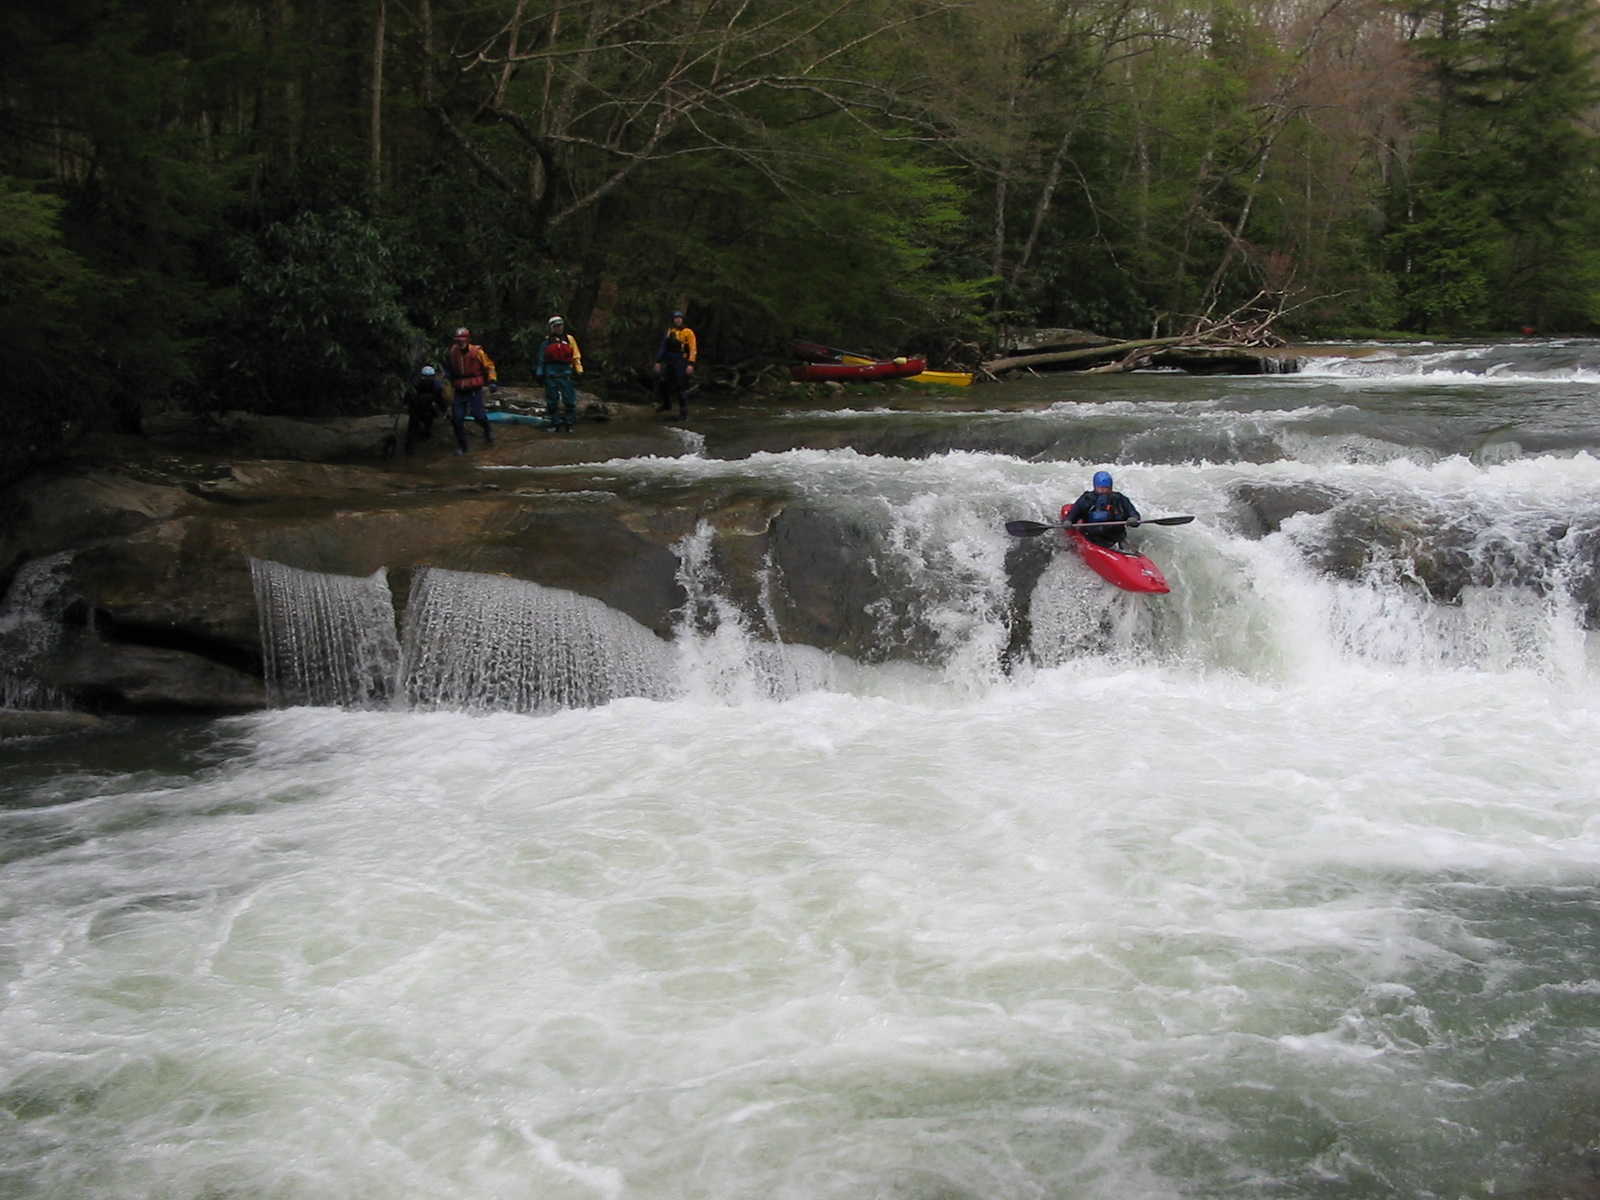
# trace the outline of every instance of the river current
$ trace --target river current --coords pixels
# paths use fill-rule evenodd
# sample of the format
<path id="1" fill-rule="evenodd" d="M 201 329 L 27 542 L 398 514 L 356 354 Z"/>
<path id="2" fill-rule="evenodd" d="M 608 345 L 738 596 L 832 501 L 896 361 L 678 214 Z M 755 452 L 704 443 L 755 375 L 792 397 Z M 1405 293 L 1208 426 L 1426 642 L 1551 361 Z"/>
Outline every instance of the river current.
<path id="1" fill-rule="evenodd" d="M 687 456 L 590 464 L 597 485 L 672 498 L 681 485 L 723 478 L 846 509 L 874 535 L 868 569 L 902 582 L 886 638 L 915 625 L 918 653 L 868 663 L 771 640 L 721 602 L 714 562 L 694 536 L 679 547 L 689 604 L 670 644 L 633 629 L 628 693 L 586 705 L 497 705 L 413 681 L 392 704 L 289 707 L 222 721 L 127 720 L 96 736 L 0 744 L 0 1196 L 185 1200 L 712 1198 L 959 1200 L 1600 1195 L 1600 644 L 1594 635 L 1600 522 L 1600 343 L 1536 342 L 1512 346 L 1347 348 L 1292 376 L 1060 376 L 975 388 L 918 412 L 863 396 L 771 414 L 766 428 L 723 439 L 709 410 Z M 1027 645 L 1011 629 L 1008 518 L 1046 519 L 1105 465 L 1148 516 L 1192 512 L 1196 522 L 1134 535 L 1173 583 L 1167 597 L 1115 594 L 1067 554 L 1048 555 L 1027 602 Z"/>

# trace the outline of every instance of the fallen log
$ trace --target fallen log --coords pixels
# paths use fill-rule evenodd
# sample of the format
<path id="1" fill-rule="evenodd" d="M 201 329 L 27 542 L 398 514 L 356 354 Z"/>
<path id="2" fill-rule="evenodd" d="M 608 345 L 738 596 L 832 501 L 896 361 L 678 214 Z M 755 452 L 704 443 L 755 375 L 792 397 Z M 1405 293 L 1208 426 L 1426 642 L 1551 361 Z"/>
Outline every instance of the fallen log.
<path id="1" fill-rule="evenodd" d="M 1191 335 L 1120 342 L 1065 351 L 1011 356 L 982 363 L 982 369 L 997 375 L 1006 371 L 1071 362 L 1086 362 L 1130 356 L 1141 351 L 1176 345 L 1195 340 Z"/>

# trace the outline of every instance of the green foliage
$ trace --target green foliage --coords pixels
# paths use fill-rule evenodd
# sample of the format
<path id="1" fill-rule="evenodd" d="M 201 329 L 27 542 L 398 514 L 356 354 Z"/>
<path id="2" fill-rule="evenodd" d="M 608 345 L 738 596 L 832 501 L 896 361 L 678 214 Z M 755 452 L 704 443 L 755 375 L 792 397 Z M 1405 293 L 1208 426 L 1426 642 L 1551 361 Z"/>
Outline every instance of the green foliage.
<path id="1" fill-rule="evenodd" d="M 85 351 L 93 342 L 80 317 L 88 301 L 108 283 L 64 244 L 61 227 L 62 200 L 0 176 L 0 273 L 8 282 L 0 297 L 0 354 L 8 367 L 8 385 L 1 400 L 6 436 L 0 440 L 0 480 L 7 480 L 58 454 L 74 432 L 90 419 L 110 384 L 105 364 Z"/>
<path id="2" fill-rule="evenodd" d="M 1450 186 L 1416 197 L 1417 214 L 1389 236 L 1389 248 L 1405 264 L 1399 291 L 1408 326 L 1420 332 L 1452 331 L 1482 326 L 1489 312 L 1490 268 L 1498 230 L 1490 215 L 1488 198 L 1459 186 Z"/>
<path id="3" fill-rule="evenodd" d="M 270 226 L 256 238 L 239 241 L 235 248 L 239 279 L 239 309 L 234 331 L 235 386 L 251 388 L 258 408 L 283 413 L 328 415 L 371 407 L 386 381 L 397 381 L 422 338 L 401 304 L 393 249 L 379 224 L 346 208 L 326 213 L 309 213 Z"/>
<path id="4" fill-rule="evenodd" d="M 948 265 L 959 251 L 965 194 L 949 170 L 919 161 L 904 139 L 875 135 L 841 119 L 806 123 L 763 147 L 765 158 L 782 169 L 759 171 L 724 153 L 686 158 L 650 174 L 643 204 L 629 205 L 594 235 L 605 255 L 605 273 L 631 276 L 636 285 L 618 307 L 613 342 L 638 361 L 648 360 L 669 310 L 688 297 L 702 338 L 735 353 L 780 352 L 795 335 L 902 349 L 932 328 L 950 335 L 976 331 L 984 281 L 967 279 Z"/>
<path id="5" fill-rule="evenodd" d="M 1566 327 L 1592 320 L 1585 302 L 1562 302 L 1555 297 L 1587 295 L 1597 249 L 1594 184 L 1600 142 L 1587 126 L 1600 92 L 1594 61 L 1593 8 L 1573 0 L 1523 0 L 1472 10 L 1457 0 L 1431 0 L 1420 9 L 1433 20 L 1433 33 L 1418 44 L 1437 86 L 1418 110 L 1431 125 L 1405 205 L 1418 214 L 1397 228 L 1389 244 L 1407 259 L 1405 288 L 1410 318 L 1417 328 L 1511 327 L 1554 320 Z"/>
<path id="6" fill-rule="evenodd" d="M 510 0 L 434 0 L 429 6 L 243 4 L 228 0 L 16 0 L 0 40 L 0 250 L 10 281 L 0 339 L 25 378 L 14 423 L 38 449 L 95 424 L 136 431 L 145 410 L 175 401 L 325 414 L 381 404 L 408 367 L 462 323 L 515 371 L 552 311 L 567 315 L 593 368 L 642 366 L 670 308 L 687 303 L 709 357 L 781 352 L 792 335 L 886 351 L 984 339 L 988 322 L 1065 324 L 1130 334 L 1279 288 L 1308 325 L 1583 328 L 1600 321 L 1600 219 L 1595 10 L 1590 0 L 1403 0 L 1410 26 L 1350 5 L 1023 0 L 857 0 L 837 11 L 772 0 L 703 0 L 692 6 L 522 6 Z M 382 71 L 371 55 L 378 13 L 384 14 Z"/>

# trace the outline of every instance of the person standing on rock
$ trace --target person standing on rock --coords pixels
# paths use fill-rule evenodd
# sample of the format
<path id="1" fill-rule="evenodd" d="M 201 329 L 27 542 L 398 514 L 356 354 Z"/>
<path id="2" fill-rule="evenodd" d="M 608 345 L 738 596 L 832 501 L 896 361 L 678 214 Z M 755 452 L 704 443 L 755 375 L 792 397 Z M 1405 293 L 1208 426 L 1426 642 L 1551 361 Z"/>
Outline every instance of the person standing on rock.
<path id="1" fill-rule="evenodd" d="M 407 426 L 404 447 L 406 455 L 413 453 L 417 441 L 430 437 L 436 415 L 447 412 L 449 408 L 446 383 L 433 365 L 423 365 L 414 381 L 409 398 Z"/>
<path id="2" fill-rule="evenodd" d="M 697 340 L 694 331 L 686 326 L 684 312 L 674 311 L 671 316 L 671 325 L 662 338 L 655 361 L 657 401 L 656 412 L 670 414 L 674 395 L 677 399 L 678 421 L 686 420 L 688 395 L 697 360 Z"/>
<path id="3" fill-rule="evenodd" d="M 470 414 L 481 426 L 486 444 L 493 445 L 494 438 L 484 405 L 483 392 L 485 388 L 498 389 L 496 366 L 483 347 L 472 343 L 470 332 L 467 328 L 459 328 L 445 357 L 445 367 L 454 389 L 450 413 L 459 455 L 465 454 L 468 448 L 465 427 L 466 416 Z"/>
<path id="4" fill-rule="evenodd" d="M 552 432 L 572 432 L 576 418 L 576 396 L 575 377 L 583 372 L 581 353 L 575 338 L 566 332 L 564 319 L 558 315 L 549 319 L 546 337 L 535 355 L 534 374 L 543 381 L 546 395 L 546 420 Z"/>

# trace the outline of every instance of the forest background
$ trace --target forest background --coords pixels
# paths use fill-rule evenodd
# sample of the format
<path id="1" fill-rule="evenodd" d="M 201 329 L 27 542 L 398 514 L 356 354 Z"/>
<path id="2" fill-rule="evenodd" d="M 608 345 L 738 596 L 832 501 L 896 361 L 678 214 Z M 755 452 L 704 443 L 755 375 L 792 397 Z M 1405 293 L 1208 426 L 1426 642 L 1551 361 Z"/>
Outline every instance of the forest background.
<path id="1" fill-rule="evenodd" d="M 553 312 L 579 334 L 590 365 L 622 371 L 647 363 L 671 308 L 687 307 L 710 360 L 780 353 L 789 336 L 941 359 L 960 343 L 994 346 L 1018 325 L 1072 326 L 1128 337 L 1167 334 L 1250 302 L 1280 312 L 1280 330 L 1305 336 L 1519 330 L 1594 332 L 1600 323 L 1597 16 L 1591 0 L 665 0 L 16 0 L 0 19 L 0 342 L 8 368 L 0 480 L 38 466 L 88 428 L 138 432 L 147 413 L 175 406 L 331 416 L 393 404 L 410 371 L 465 323 L 516 376 Z"/>

